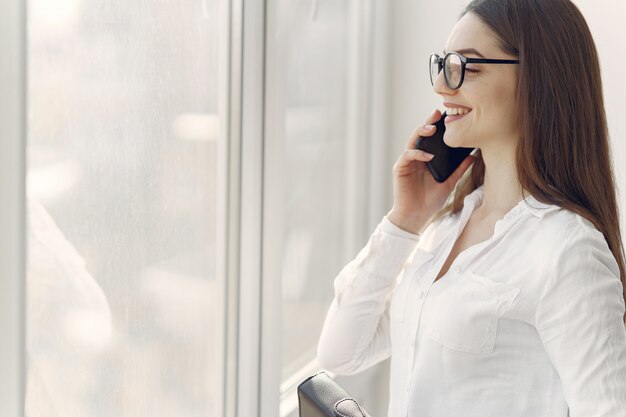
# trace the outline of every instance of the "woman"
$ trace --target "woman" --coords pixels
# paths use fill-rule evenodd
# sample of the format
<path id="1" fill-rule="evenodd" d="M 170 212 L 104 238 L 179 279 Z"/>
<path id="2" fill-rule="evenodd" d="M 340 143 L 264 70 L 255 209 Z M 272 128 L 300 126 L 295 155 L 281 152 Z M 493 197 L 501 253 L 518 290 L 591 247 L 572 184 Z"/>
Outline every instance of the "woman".
<path id="1" fill-rule="evenodd" d="M 469 4 L 451 33 L 444 52 L 455 52 L 464 57 L 504 60 L 507 65 L 468 62 L 464 70 L 454 64 L 464 58 L 453 54 L 445 59 L 431 58 L 434 91 L 441 96 L 448 115 L 444 140 L 449 146 L 477 148 L 443 184 L 435 182 L 424 164 L 430 157 L 414 147 L 418 135 L 427 138 L 435 132 L 432 125 L 418 127 L 394 168 L 394 204 L 357 257 L 342 270 L 335 281 L 335 297 L 327 315 L 318 346 L 318 359 L 323 367 L 340 374 L 353 374 L 391 356 L 389 417 L 499 416 L 516 417 L 603 417 L 626 416 L 626 340 L 624 296 L 625 271 L 597 53 L 584 18 L 570 0 L 475 0 Z M 437 109 L 426 121 L 431 125 L 442 116 Z"/>

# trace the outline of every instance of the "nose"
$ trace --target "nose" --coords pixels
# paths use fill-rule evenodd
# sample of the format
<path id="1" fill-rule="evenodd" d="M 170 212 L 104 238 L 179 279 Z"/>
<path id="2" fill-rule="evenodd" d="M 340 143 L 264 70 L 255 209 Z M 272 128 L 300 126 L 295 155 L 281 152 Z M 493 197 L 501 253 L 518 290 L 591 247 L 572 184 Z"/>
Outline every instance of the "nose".
<path id="1" fill-rule="evenodd" d="M 443 70 L 439 72 L 439 73 L 434 81 L 433 88 L 434 92 L 440 95 L 451 95 L 455 94 L 456 90 L 453 90 L 449 88 L 445 80 L 444 74 Z"/>

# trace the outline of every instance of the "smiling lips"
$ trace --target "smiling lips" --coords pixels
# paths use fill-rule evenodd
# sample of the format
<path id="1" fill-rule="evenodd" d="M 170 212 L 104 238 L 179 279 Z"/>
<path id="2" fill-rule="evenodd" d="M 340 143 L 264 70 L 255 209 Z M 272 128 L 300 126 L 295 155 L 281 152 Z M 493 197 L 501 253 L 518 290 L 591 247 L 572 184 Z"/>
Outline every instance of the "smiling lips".
<path id="1" fill-rule="evenodd" d="M 447 115 L 463 115 L 469 113 L 471 110 L 459 108 L 447 108 L 446 111 Z"/>
<path id="2" fill-rule="evenodd" d="M 472 109 L 468 107 L 459 105 L 454 103 L 444 103 L 445 109 L 446 107 L 446 112 L 447 116 L 444 121 L 446 124 L 460 119 L 464 117 L 464 116 L 472 111 Z"/>
<path id="3" fill-rule="evenodd" d="M 446 109 L 446 113 L 451 116 L 456 115 L 463 115 L 468 113 L 472 111 L 472 109 L 468 107 L 464 106 L 454 103 L 443 103 Z"/>

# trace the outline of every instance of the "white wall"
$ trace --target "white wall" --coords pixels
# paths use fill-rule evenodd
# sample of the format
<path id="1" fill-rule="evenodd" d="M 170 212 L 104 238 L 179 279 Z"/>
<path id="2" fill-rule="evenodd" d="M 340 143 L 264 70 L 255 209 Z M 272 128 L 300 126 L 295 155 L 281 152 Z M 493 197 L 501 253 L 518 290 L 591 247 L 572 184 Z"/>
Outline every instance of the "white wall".
<path id="1" fill-rule="evenodd" d="M 621 223 L 622 239 L 626 242 L 626 128 L 623 117 L 626 112 L 626 57 L 624 53 L 624 43 L 626 39 L 626 0 L 612 0 L 600 2 L 596 0 L 576 0 L 575 2 L 586 18 L 595 40 L 600 57 L 606 109 L 618 191 L 621 214 Z"/>
<path id="2" fill-rule="evenodd" d="M 443 51 L 449 33 L 453 27 L 466 1 L 460 0 L 450 0 L 443 2 L 429 2 L 405 0 L 392 1 L 391 8 L 390 58 L 389 119 L 389 140 L 391 148 L 388 173 L 389 177 L 389 208 L 391 208 L 392 190 L 391 168 L 417 125 L 423 123 L 425 118 L 436 108 L 441 108 L 441 97 L 433 92 L 429 77 L 428 60 L 431 53 Z"/>
<path id="3" fill-rule="evenodd" d="M 390 80 L 389 100 L 390 109 L 389 132 L 390 149 L 389 156 L 388 202 L 391 208 L 391 167 L 416 126 L 422 123 L 434 108 L 441 108 L 441 99 L 433 92 L 430 84 L 427 65 L 429 53 L 443 50 L 448 35 L 467 1 L 451 0 L 444 2 L 430 2 L 399 0 L 392 3 L 390 45 Z M 594 36 L 600 56 L 605 94 L 605 99 L 615 170 L 620 198 L 622 218 L 622 236 L 626 236 L 626 126 L 619 121 L 626 111 L 626 56 L 623 52 L 626 35 L 626 0 L 575 0 L 586 18 Z"/>

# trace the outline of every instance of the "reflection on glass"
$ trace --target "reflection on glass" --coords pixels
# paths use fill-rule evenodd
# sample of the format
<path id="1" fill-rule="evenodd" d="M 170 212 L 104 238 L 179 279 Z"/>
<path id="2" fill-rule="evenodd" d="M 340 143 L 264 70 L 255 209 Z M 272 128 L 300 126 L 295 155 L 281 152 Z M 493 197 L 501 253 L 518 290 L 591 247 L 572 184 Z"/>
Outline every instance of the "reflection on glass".
<path id="1" fill-rule="evenodd" d="M 136 3 L 117 0 L 28 0 L 29 115 L 28 120 L 28 180 L 27 369 L 27 413 L 28 417 L 152 416 L 216 416 L 221 406 L 222 359 L 219 348 L 223 341 L 217 327 L 222 321 L 222 277 L 216 277 L 216 171 L 219 140 L 218 89 L 218 1 Z"/>
<path id="2" fill-rule="evenodd" d="M 270 20 L 270 49 L 269 74 L 273 87 L 268 90 L 268 125 L 271 129 L 268 137 L 266 196 L 266 216 L 268 223 L 264 229 L 272 246 L 266 250 L 271 275 L 280 275 L 282 284 L 282 380 L 286 380 L 314 359 L 317 341 L 332 294 L 332 280 L 345 261 L 346 222 L 352 221 L 345 218 L 347 158 L 347 87 L 350 2 L 320 2 L 316 8 L 309 3 L 274 1 L 271 9 L 275 15 Z"/>

